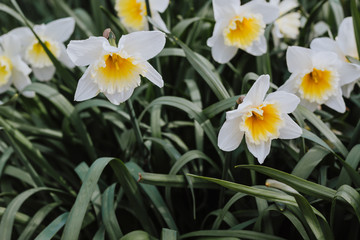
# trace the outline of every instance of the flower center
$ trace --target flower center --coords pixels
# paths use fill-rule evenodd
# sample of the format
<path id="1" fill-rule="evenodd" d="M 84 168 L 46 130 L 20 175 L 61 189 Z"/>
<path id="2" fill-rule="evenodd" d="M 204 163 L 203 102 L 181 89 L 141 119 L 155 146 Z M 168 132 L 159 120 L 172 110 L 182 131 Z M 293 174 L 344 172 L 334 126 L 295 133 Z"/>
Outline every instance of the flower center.
<path id="1" fill-rule="evenodd" d="M 27 49 L 25 54 L 25 58 L 33 67 L 40 68 L 52 66 L 53 64 L 42 46 L 36 39 Z M 58 43 L 50 40 L 43 40 L 43 42 L 53 55 L 57 58 L 60 56 L 60 48 Z"/>
<path id="2" fill-rule="evenodd" d="M 129 58 L 123 57 L 119 54 L 115 53 L 111 53 L 104 56 L 102 61 L 99 62 L 94 68 L 91 73 L 94 80 L 98 85 L 101 92 L 106 92 L 110 94 L 117 92 L 127 91 L 140 85 L 140 74 L 144 74 L 145 68 L 140 64 L 135 64 L 133 58 Z"/>
<path id="3" fill-rule="evenodd" d="M 264 103 L 254 108 L 250 109 L 248 113 L 243 116 L 240 125 L 240 130 L 245 132 L 247 139 L 256 144 L 277 138 L 279 135 L 279 129 L 282 127 L 284 123 L 279 110 L 275 103 Z"/>
<path id="4" fill-rule="evenodd" d="M 2 56 L 0 56 L 0 87 L 4 86 L 9 80 L 12 74 L 12 65 L 11 61 L 8 57 Z"/>
<path id="5" fill-rule="evenodd" d="M 338 86 L 339 79 L 338 75 L 335 71 L 327 70 L 320 70 L 313 67 L 313 71 L 304 75 L 301 79 L 301 82 L 299 86 L 299 91 L 302 98 L 307 100 L 311 102 L 316 102 L 322 105 L 329 97 L 335 93 Z"/>
<path id="6" fill-rule="evenodd" d="M 242 49 L 246 49 L 252 45 L 253 41 L 258 40 L 264 32 L 265 25 L 262 20 L 262 15 L 254 14 L 248 17 L 243 16 L 243 17 L 238 16 L 231 20 L 229 26 L 224 29 L 223 34 L 226 45 L 230 46 L 234 46 Z"/>
<path id="7" fill-rule="evenodd" d="M 145 0 L 117 0 L 115 7 L 118 13 L 118 15 L 121 19 L 123 23 L 127 26 L 136 30 L 142 30 L 145 28 L 146 24 L 146 5 L 144 1 Z"/>

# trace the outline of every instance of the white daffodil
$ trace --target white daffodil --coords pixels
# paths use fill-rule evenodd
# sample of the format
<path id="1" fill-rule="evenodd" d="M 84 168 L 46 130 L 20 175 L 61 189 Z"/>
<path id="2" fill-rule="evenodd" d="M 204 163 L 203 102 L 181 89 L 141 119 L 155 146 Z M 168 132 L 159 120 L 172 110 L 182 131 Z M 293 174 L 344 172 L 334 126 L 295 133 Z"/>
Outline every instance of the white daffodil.
<path id="1" fill-rule="evenodd" d="M 24 96 L 29 97 L 34 97 L 34 92 L 30 91 L 22 91 L 25 87 L 31 83 L 31 81 L 28 75 L 31 73 L 31 70 L 25 62 L 21 58 L 21 45 L 19 39 L 15 36 L 9 33 L 0 37 L 0 93 L 7 91 L 12 83 L 13 83 L 17 90 L 21 92 Z"/>
<path id="2" fill-rule="evenodd" d="M 309 110 L 314 111 L 319 105 L 324 104 L 333 109 L 341 113 L 345 111 L 345 104 L 342 95 L 341 87 L 346 84 L 348 84 L 354 80 L 354 77 L 348 73 L 348 69 L 343 67 L 342 63 L 334 52 L 326 51 L 316 51 L 302 47 L 292 46 L 287 49 L 286 57 L 288 69 L 291 75 L 284 85 L 279 88 L 279 90 L 291 92 L 301 97 L 301 104 L 308 108 Z"/>
<path id="3" fill-rule="evenodd" d="M 75 22 L 73 18 L 63 18 L 48 23 L 48 24 L 35 25 L 33 29 L 45 45 L 58 60 L 66 66 L 70 68 L 74 67 L 66 52 L 66 49 L 63 42 L 69 39 L 74 30 Z M 26 27 L 21 27 L 10 32 L 22 40 L 22 46 L 24 49 L 24 53 L 23 53 L 25 61 L 30 65 L 36 78 L 41 81 L 47 81 L 51 79 L 56 71 L 55 67 L 45 51 L 37 39 L 31 31 L 31 30 Z"/>
<path id="4" fill-rule="evenodd" d="M 119 39 L 118 47 L 112 46 L 106 38 L 102 37 L 91 37 L 85 40 L 70 41 L 67 50 L 69 56 L 74 63 L 78 66 L 89 66 L 79 81 L 75 94 L 75 101 L 81 101 L 89 99 L 101 92 L 114 104 L 119 104 L 127 100 L 132 94 L 135 88 L 140 85 L 141 80 L 140 75 L 144 76 L 159 87 L 163 87 L 164 82 L 161 75 L 146 61 L 159 53 L 163 48 L 165 44 L 165 34 L 159 31 L 140 31 L 124 35 Z"/>
<path id="5" fill-rule="evenodd" d="M 242 49 L 250 54 L 257 56 L 264 54 L 267 50 L 267 44 L 264 35 L 265 25 L 275 20 L 278 16 L 278 8 L 262 0 L 254 0 L 240 6 L 240 0 L 213 0 L 214 17 L 216 21 L 212 37 L 207 40 L 207 45 L 212 48 L 211 50 L 214 60 L 220 63 L 225 63 L 231 60 L 236 54 L 238 49 Z"/>
<path id="6" fill-rule="evenodd" d="M 311 49 L 318 51 L 330 51 L 336 53 L 341 62 L 340 68 L 345 69 L 349 83 L 342 86 L 342 92 L 345 97 L 349 97 L 353 89 L 356 82 L 360 77 L 360 66 L 354 63 L 350 63 L 346 57 L 346 55 L 359 60 L 354 31 L 352 17 L 346 17 L 340 25 L 337 38 L 335 40 L 328 38 L 318 38 L 313 40 L 310 45 Z"/>
<path id="7" fill-rule="evenodd" d="M 127 29 L 127 30 L 131 32 L 135 31 L 148 30 L 147 11 L 145 0 L 116 0 L 115 9 L 121 21 Z M 151 17 L 156 24 L 163 30 L 167 30 L 166 25 L 162 19 L 159 13 L 164 12 L 167 8 L 169 4 L 169 0 L 149 0 L 150 9 Z"/>
<path id="8" fill-rule="evenodd" d="M 270 3 L 271 4 L 278 7 L 279 9 L 279 13 L 280 17 L 279 18 L 275 20 L 274 27 L 272 31 L 273 35 L 277 38 L 284 38 L 296 39 L 299 34 L 299 29 L 301 24 L 300 20 L 301 16 L 299 12 L 293 12 L 287 13 L 290 11 L 295 8 L 299 6 L 298 1 L 296 0 L 284 0 L 280 2 L 280 0 L 271 0 Z"/>
<path id="9" fill-rule="evenodd" d="M 258 78 L 236 110 L 230 111 L 226 113 L 226 120 L 219 133 L 218 140 L 218 144 L 219 148 L 225 151 L 231 151 L 236 149 L 240 144 L 244 136 L 249 150 L 258 160 L 261 165 L 270 151 L 271 140 L 279 138 L 284 139 L 291 139 L 299 137 L 302 133 L 301 128 L 287 115 L 295 110 L 300 101 L 296 95 L 287 92 L 277 91 L 269 94 L 265 97 L 270 85 L 270 79 L 269 75 L 263 75 Z"/>

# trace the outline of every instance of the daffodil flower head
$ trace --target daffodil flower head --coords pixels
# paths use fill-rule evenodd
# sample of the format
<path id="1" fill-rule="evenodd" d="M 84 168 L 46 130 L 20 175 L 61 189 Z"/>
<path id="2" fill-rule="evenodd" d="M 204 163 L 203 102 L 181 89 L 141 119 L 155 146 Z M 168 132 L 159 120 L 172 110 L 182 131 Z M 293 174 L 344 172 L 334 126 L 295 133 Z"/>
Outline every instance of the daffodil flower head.
<path id="1" fill-rule="evenodd" d="M 61 63 L 70 68 L 74 67 L 66 52 L 66 49 L 63 42 L 69 39 L 74 30 L 75 24 L 74 19 L 69 17 L 56 20 L 48 23 L 34 26 L 33 29 L 40 39 L 48 49 Z M 53 76 L 55 72 L 55 67 L 39 41 L 31 31 L 31 30 L 26 27 L 23 27 L 12 30 L 11 33 L 19 37 L 22 41 L 22 45 L 24 53 L 24 59 L 31 67 L 36 78 L 41 81 L 49 81 Z"/>
<path id="2" fill-rule="evenodd" d="M 301 25 L 301 21 L 300 20 L 301 16 L 299 12 L 293 12 L 287 13 L 290 11 L 295 8 L 299 6 L 298 1 L 296 0 L 284 0 L 280 2 L 280 0 L 271 0 L 270 3 L 271 4 L 278 7 L 279 9 L 279 18 L 275 20 L 274 25 L 273 32 L 273 36 L 277 38 L 284 38 L 296 39 L 299 34 L 299 29 Z"/>
<path id="3" fill-rule="evenodd" d="M 348 83 L 342 86 L 342 92 L 345 97 L 349 97 L 357 81 L 360 77 L 360 66 L 356 64 L 352 63 L 348 61 L 347 56 L 349 56 L 358 60 L 359 60 L 354 31 L 352 17 L 346 17 L 342 22 L 339 27 L 338 35 L 335 40 L 326 37 L 314 39 L 310 44 L 310 48 L 316 51 L 328 51 L 332 52 L 336 54 L 340 61 L 340 65 L 339 69 L 342 69 L 342 73 L 347 76 L 346 77 Z"/>
<path id="4" fill-rule="evenodd" d="M 292 46 L 293 47 L 288 47 L 286 55 L 288 69 L 291 75 L 284 85 L 279 88 L 279 90 L 291 92 L 297 94 L 301 99 L 301 104 L 308 108 L 310 111 L 314 111 L 318 106 L 324 104 L 333 109 L 339 112 L 345 112 L 345 103 L 342 97 L 342 92 L 341 87 L 354 81 L 354 77 L 347 72 L 348 68 L 344 68 L 336 53 L 328 51 L 316 51 L 302 47 Z"/>
<path id="5" fill-rule="evenodd" d="M 207 40 L 207 45 L 212 48 L 211 50 L 214 60 L 220 63 L 225 63 L 231 60 L 236 54 L 238 49 L 242 49 L 250 54 L 257 56 L 264 54 L 267 50 L 266 40 L 264 36 L 264 32 L 266 24 L 270 23 L 278 17 L 278 8 L 262 0 L 257 0 L 251 1 L 243 5 L 240 5 L 240 0 L 213 0 L 213 5 L 215 21 L 216 21 L 212 37 Z"/>
<path id="6" fill-rule="evenodd" d="M 0 93 L 7 91 L 13 83 L 17 90 L 21 92 L 24 96 L 29 97 L 33 97 L 35 94 L 31 91 L 23 91 L 24 88 L 31 83 L 31 81 L 28 75 L 31 73 L 31 70 L 25 62 L 21 58 L 21 44 L 18 38 L 14 35 L 10 33 L 1 36 L 0 39 Z"/>
<path id="7" fill-rule="evenodd" d="M 159 87 L 163 87 L 164 82 L 161 76 L 147 61 L 149 59 L 157 55 L 163 48 L 165 44 L 165 34 L 159 31 L 140 31 L 128 34 L 121 37 L 117 46 L 112 46 L 106 38 L 102 37 L 91 37 L 85 40 L 71 40 L 68 46 L 67 52 L 72 61 L 78 66 L 89 66 L 79 81 L 75 94 L 75 101 L 81 101 L 89 99 L 101 92 L 114 104 L 119 104 L 127 100 L 132 94 L 135 88 L 140 85 L 142 75 Z"/>
<path id="8" fill-rule="evenodd" d="M 245 134 L 246 143 L 250 152 L 257 158 L 261 165 L 270 151 L 271 141 L 278 138 L 283 139 L 291 139 L 299 137 L 302 133 L 301 128 L 290 118 L 288 114 L 294 111 L 301 100 L 295 95 L 287 92 L 277 91 L 266 95 L 270 85 L 270 79 L 269 75 L 261 75 L 253 85 L 243 100 L 236 110 L 226 112 L 226 120 L 220 130 L 218 138 L 218 144 L 219 148 L 225 151 L 231 151 L 236 149 L 240 144 Z"/>
<path id="9" fill-rule="evenodd" d="M 118 16 L 123 24 L 127 29 L 127 30 L 131 32 L 135 31 L 148 30 L 147 11 L 145 0 L 116 0 L 115 7 Z M 155 23 L 162 29 L 167 30 L 166 26 L 159 13 L 164 12 L 168 6 L 170 0 L 149 0 L 151 16 Z"/>

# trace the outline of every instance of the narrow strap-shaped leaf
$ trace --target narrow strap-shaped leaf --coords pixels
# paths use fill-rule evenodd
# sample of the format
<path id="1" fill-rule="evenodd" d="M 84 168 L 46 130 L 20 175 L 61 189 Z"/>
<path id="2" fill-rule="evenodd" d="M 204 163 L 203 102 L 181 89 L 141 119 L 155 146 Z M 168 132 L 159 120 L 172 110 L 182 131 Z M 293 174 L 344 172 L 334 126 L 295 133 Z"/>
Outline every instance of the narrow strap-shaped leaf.
<path id="1" fill-rule="evenodd" d="M 102 219 L 104 223 L 104 226 L 108 235 L 111 240 L 118 240 L 121 236 L 122 238 L 123 234 L 121 230 L 115 214 L 114 202 L 115 194 L 115 190 L 116 184 L 112 184 L 111 186 L 106 189 L 103 193 L 102 198 L 102 203 L 101 207 Z"/>
<path id="2" fill-rule="evenodd" d="M 162 229 L 161 238 L 163 240 L 175 240 L 179 239 L 177 237 L 177 231 L 170 229 L 164 228 Z"/>
<path id="3" fill-rule="evenodd" d="M 337 198 L 341 198 L 347 202 L 354 210 L 354 212 L 358 219 L 358 220 L 360 224 L 360 194 L 353 188 L 347 185 L 342 185 L 338 190 L 336 193 L 332 202 L 331 211 L 331 217 L 330 222 L 333 222 L 334 214 L 334 210 Z"/>
<path id="4" fill-rule="evenodd" d="M 301 192 L 327 200 L 332 200 L 336 192 L 336 191 L 330 188 L 311 182 L 290 174 L 268 167 L 264 166 L 256 165 L 240 165 L 236 167 L 245 168 L 250 170 L 254 170 L 286 184 L 292 187 L 297 191 Z"/>
<path id="5" fill-rule="evenodd" d="M 355 170 L 359 164 L 360 162 L 360 144 L 358 144 L 353 147 L 346 158 L 340 173 L 337 184 L 337 187 L 341 187 L 339 186 L 346 184 L 350 185 L 352 180 L 357 186 L 360 186 L 360 177 L 359 173 Z"/>
<path id="6" fill-rule="evenodd" d="M 350 3 L 350 7 L 351 13 L 353 20 L 354 31 L 355 35 L 356 43 L 357 48 L 358 56 L 360 56 L 360 15 L 358 5 L 358 1 L 356 0 L 351 0 Z"/>
<path id="7" fill-rule="evenodd" d="M 66 212 L 62 214 L 55 219 L 49 224 L 46 227 L 35 239 L 36 240 L 48 240 L 52 239 L 55 234 L 63 227 L 68 217 L 69 213 L 67 212 Z"/>
<path id="8" fill-rule="evenodd" d="M 180 236 L 180 239 L 184 239 L 198 237 L 217 237 L 218 239 L 222 239 L 222 237 L 234 237 L 244 239 L 250 239 L 257 240 L 261 239 L 266 240 L 284 240 L 284 238 L 279 237 L 266 234 L 258 232 L 246 230 L 203 230 L 199 231 L 191 232 Z"/>

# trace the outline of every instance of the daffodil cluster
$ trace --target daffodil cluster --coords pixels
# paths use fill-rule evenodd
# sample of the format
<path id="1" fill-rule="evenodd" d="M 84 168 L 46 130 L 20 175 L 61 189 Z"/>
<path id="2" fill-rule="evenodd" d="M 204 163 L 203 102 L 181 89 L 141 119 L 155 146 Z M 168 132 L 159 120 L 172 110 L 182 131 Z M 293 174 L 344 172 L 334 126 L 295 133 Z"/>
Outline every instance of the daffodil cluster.
<path id="1" fill-rule="evenodd" d="M 56 69 L 43 47 L 31 30 L 27 27 L 21 27 L 15 29 L 0 37 L 0 92 L 4 92 L 8 90 L 12 84 L 21 92 L 25 87 L 31 83 L 29 75 L 32 71 L 36 79 L 42 81 L 49 81 L 53 76 Z M 74 19 L 69 17 L 52 21 L 47 24 L 35 25 L 33 29 L 43 43 L 53 55 L 57 59 L 66 66 L 70 68 L 74 67 L 74 65 L 67 55 L 63 42 L 69 39 L 74 30 L 75 24 Z M 35 96 L 33 92 L 26 91 L 21 93 L 28 97 Z"/>

